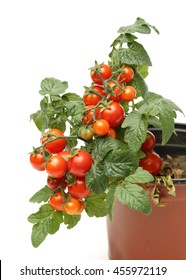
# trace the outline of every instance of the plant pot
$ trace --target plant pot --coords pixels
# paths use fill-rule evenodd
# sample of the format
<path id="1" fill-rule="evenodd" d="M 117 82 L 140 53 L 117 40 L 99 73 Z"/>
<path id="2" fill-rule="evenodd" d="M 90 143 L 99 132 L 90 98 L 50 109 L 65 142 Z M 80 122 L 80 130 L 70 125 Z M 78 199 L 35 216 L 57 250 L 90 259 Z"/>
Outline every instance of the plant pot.
<path id="1" fill-rule="evenodd" d="M 152 201 L 152 213 L 149 215 L 145 215 L 139 212 L 130 209 L 117 201 L 115 205 L 113 219 L 112 223 L 107 217 L 107 226 L 109 249 L 109 258 L 112 260 L 156 260 L 186 260 L 186 178 L 173 180 L 176 187 L 176 197 L 170 196 L 166 190 L 163 194 L 163 199 L 166 203 L 166 207 L 158 207 Z M 161 130 L 153 128 L 151 130 L 154 134 L 157 140 L 157 144 L 155 148 L 156 152 L 163 156 L 168 154 L 172 156 L 182 155 L 186 155 L 186 124 L 175 124 L 175 131 L 177 136 L 174 134 L 165 146 L 161 146 Z"/>

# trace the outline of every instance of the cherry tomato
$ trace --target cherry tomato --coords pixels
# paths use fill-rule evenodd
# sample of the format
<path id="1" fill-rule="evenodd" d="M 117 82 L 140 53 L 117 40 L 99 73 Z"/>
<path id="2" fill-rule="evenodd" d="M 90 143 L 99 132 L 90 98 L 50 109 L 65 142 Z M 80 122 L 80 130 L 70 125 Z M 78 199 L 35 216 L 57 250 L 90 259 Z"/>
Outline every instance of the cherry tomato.
<path id="1" fill-rule="evenodd" d="M 120 104 L 116 102 L 112 102 L 109 106 L 109 107 L 104 110 L 101 114 L 101 118 L 107 120 L 110 125 L 111 128 L 116 127 L 122 123 L 125 117 L 124 109 L 123 108 Z"/>
<path id="2" fill-rule="evenodd" d="M 67 170 L 67 163 L 64 158 L 58 155 L 52 155 L 49 160 L 46 164 L 46 170 L 49 176 L 53 177 L 54 178 L 58 178 L 63 177 Z"/>
<path id="3" fill-rule="evenodd" d="M 82 120 L 82 121 L 86 126 L 86 124 L 89 125 L 93 124 L 94 120 L 94 116 L 96 120 L 97 119 L 100 118 L 101 114 L 100 112 L 100 108 L 98 107 L 95 109 L 94 110 L 95 106 L 93 105 L 88 105 L 90 106 L 86 106 L 85 109 L 86 110 L 88 110 L 86 114 L 85 113 L 85 117 Z"/>
<path id="4" fill-rule="evenodd" d="M 67 214 L 72 215 L 77 215 L 81 213 L 84 209 L 84 203 L 81 201 L 72 197 L 64 206 L 64 210 Z"/>
<path id="5" fill-rule="evenodd" d="M 154 148 L 156 143 L 156 139 L 153 133 L 149 131 L 147 131 L 147 137 L 144 143 L 142 144 L 141 149 L 144 153 L 147 153 L 153 150 Z"/>
<path id="6" fill-rule="evenodd" d="M 140 159 L 139 166 L 142 167 L 142 168 L 150 173 L 155 176 L 159 173 L 162 167 L 162 160 L 158 154 L 154 152 L 149 152 L 144 158 Z"/>
<path id="7" fill-rule="evenodd" d="M 124 71 L 119 77 L 119 81 L 122 82 L 128 83 L 129 82 L 133 79 L 134 75 L 134 72 L 132 68 L 126 65 L 125 67 L 124 65 L 123 71 Z"/>
<path id="8" fill-rule="evenodd" d="M 64 210 L 64 205 L 66 198 L 66 197 L 65 193 L 61 192 L 61 190 L 58 191 L 53 195 L 50 197 L 49 202 L 50 206 L 55 210 L 60 211 Z"/>
<path id="9" fill-rule="evenodd" d="M 103 87 L 98 85 L 93 85 L 95 86 L 90 87 L 89 91 L 86 90 L 83 97 L 84 102 L 87 106 L 90 105 L 96 105 L 102 98 L 101 96 L 107 96 L 106 95 L 105 91 L 104 93 L 104 89 Z M 98 95 L 102 95 L 100 96 Z"/>
<path id="10" fill-rule="evenodd" d="M 109 100 L 112 100 L 116 102 L 118 102 L 122 99 L 120 98 L 121 96 L 122 90 L 118 83 L 114 81 L 109 81 L 107 84 L 107 86 L 111 89 L 109 90 L 108 91 L 108 95 L 110 91 L 111 95 L 109 98 Z"/>
<path id="11" fill-rule="evenodd" d="M 91 70 L 90 74 L 92 79 L 95 84 L 99 84 L 99 85 L 103 84 L 103 81 L 109 79 L 112 75 L 112 71 L 110 67 L 106 64 L 102 64 L 98 66 L 100 67 L 98 75 L 95 71 L 96 70 Z"/>
<path id="12" fill-rule="evenodd" d="M 134 87 L 130 86 L 126 86 L 121 95 L 120 96 L 120 100 L 127 102 L 129 102 L 133 100 L 135 98 L 136 94 L 136 89 Z"/>
<path id="13" fill-rule="evenodd" d="M 107 134 L 107 136 L 114 138 L 116 138 L 116 131 L 112 128 L 110 128 Z"/>
<path id="14" fill-rule="evenodd" d="M 99 136 L 103 136 L 107 134 L 110 128 L 110 126 L 108 122 L 109 121 L 107 121 L 104 119 L 100 119 L 96 121 L 93 125 L 93 130 L 95 134 Z"/>
<path id="15" fill-rule="evenodd" d="M 85 178 L 83 177 L 77 177 L 76 180 L 75 184 L 71 185 L 73 186 L 68 187 L 68 191 L 72 197 L 76 198 L 77 199 L 81 199 L 87 197 L 91 192 L 91 190 L 86 187 Z"/>
<path id="16" fill-rule="evenodd" d="M 49 153 L 55 154 L 60 152 L 65 148 L 66 144 L 66 140 L 65 138 L 61 138 L 53 141 L 45 145 L 45 150 Z M 58 129 L 52 128 L 43 135 L 41 139 L 41 143 L 43 144 L 48 141 L 55 139 L 55 137 L 59 136 L 63 136 L 64 135 L 62 131 Z M 56 136 L 51 136 L 49 135 L 53 134 Z"/>
<path id="17" fill-rule="evenodd" d="M 75 176 L 80 177 L 84 177 L 87 172 L 90 171 L 93 161 L 93 160 L 91 156 L 87 151 L 83 150 L 79 150 L 76 155 L 72 156 L 74 157 L 69 158 L 68 163 L 68 171 Z"/>
<path id="18" fill-rule="evenodd" d="M 64 158 L 66 162 L 68 161 L 69 157 L 71 154 L 71 152 L 66 150 L 59 152 L 58 155 Z"/>
<path id="19" fill-rule="evenodd" d="M 39 150 L 39 151 L 35 153 L 31 153 L 30 156 L 30 162 L 33 168 L 39 171 L 41 171 L 45 170 L 45 160 L 42 154 L 41 150 Z"/>
<path id="20" fill-rule="evenodd" d="M 91 127 L 83 127 L 79 130 L 81 131 L 79 132 L 81 137 L 86 140 L 88 140 L 92 139 L 93 135 L 94 135 L 93 128 Z"/>
<path id="21" fill-rule="evenodd" d="M 52 190 L 60 186 L 64 181 L 64 176 L 59 178 L 54 178 L 50 176 L 48 176 L 47 179 L 47 184 L 48 188 L 50 188 Z"/>

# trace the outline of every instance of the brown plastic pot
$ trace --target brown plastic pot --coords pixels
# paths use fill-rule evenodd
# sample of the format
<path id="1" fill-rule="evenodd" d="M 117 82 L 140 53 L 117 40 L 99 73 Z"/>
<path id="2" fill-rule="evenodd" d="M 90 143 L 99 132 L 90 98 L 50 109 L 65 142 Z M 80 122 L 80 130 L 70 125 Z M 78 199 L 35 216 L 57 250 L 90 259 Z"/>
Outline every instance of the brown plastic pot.
<path id="1" fill-rule="evenodd" d="M 107 217 L 108 246 L 109 244 L 109 259 L 114 260 L 186 260 L 186 179 L 173 180 L 176 187 L 176 197 L 172 197 L 165 192 L 163 199 L 168 204 L 164 207 L 157 207 L 152 202 L 152 213 L 149 215 L 145 215 L 137 211 L 132 210 L 117 201 L 115 205 L 113 219 L 112 223 Z M 184 139 L 180 145 L 175 139 L 174 135 L 167 144 L 165 149 L 158 143 L 155 149 L 158 153 L 163 154 L 168 152 L 172 155 L 182 154 L 186 155 L 186 125 L 181 125 L 179 124 L 175 126 L 181 139 L 181 133 Z M 157 135 L 162 132 L 157 130 L 152 132 Z M 183 126 L 180 129 L 179 126 Z"/>

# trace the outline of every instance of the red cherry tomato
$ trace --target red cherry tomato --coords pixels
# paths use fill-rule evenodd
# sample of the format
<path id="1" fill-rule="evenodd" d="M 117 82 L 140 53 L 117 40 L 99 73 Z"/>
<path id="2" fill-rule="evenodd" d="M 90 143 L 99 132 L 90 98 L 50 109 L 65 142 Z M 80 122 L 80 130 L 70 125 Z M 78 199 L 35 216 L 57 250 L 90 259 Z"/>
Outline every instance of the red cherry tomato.
<path id="1" fill-rule="evenodd" d="M 49 160 L 46 164 L 46 170 L 49 176 L 53 177 L 54 178 L 58 178 L 63 177 L 67 170 L 67 163 L 64 158 L 58 155 L 52 155 Z"/>
<path id="2" fill-rule="evenodd" d="M 110 125 L 111 128 L 116 127 L 122 123 L 125 117 L 124 109 L 123 108 L 120 104 L 116 102 L 112 102 L 109 106 L 109 107 L 104 110 L 101 114 L 101 118 L 107 120 Z"/>
<path id="3" fill-rule="evenodd" d="M 98 108 L 97 106 L 96 110 L 94 105 L 88 105 L 90 106 L 86 106 L 85 109 L 86 110 L 88 110 L 86 114 L 85 113 L 85 117 L 82 120 L 82 121 L 85 125 L 89 125 L 93 124 L 94 120 L 94 118 L 97 119 L 99 119 L 101 115 L 100 110 L 99 106 Z"/>
<path id="4" fill-rule="evenodd" d="M 107 136 L 114 138 L 116 138 L 116 131 L 112 128 L 110 128 L 107 134 Z"/>
<path id="5" fill-rule="evenodd" d="M 91 156 L 87 151 L 83 150 L 79 150 L 76 155 L 70 158 L 69 157 L 68 164 L 68 171 L 75 176 L 80 177 L 84 177 L 87 172 L 90 171 L 93 161 L 92 157 Z"/>
<path id="6" fill-rule="evenodd" d="M 64 193 L 59 190 L 60 191 L 58 191 L 53 195 L 50 197 L 49 202 L 50 206 L 55 210 L 60 211 L 64 210 L 64 205 L 66 198 L 66 197 L 65 193 Z"/>
<path id="7" fill-rule="evenodd" d="M 122 82 L 128 83 L 129 82 L 133 79 L 134 75 L 134 72 L 132 68 L 126 65 L 125 67 L 124 65 L 123 72 L 119 77 L 119 81 Z"/>
<path id="8" fill-rule="evenodd" d="M 67 214 L 72 215 L 77 215 L 81 214 L 81 213 L 84 209 L 84 203 L 81 201 L 72 197 L 64 206 L 64 210 Z"/>
<path id="9" fill-rule="evenodd" d="M 91 192 L 91 190 L 86 187 L 85 178 L 83 177 L 77 177 L 76 180 L 75 184 L 71 185 L 73 186 L 68 187 L 68 191 L 72 197 L 76 198 L 77 199 L 81 199 L 87 197 Z"/>
<path id="10" fill-rule="evenodd" d="M 42 154 L 41 150 L 39 150 L 39 151 L 35 153 L 31 153 L 30 156 L 30 162 L 33 168 L 39 171 L 41 171 L 45 170 L 45 160 Z"/>
<path id="11" fill-rule="evenodd" d="M 109 121 L 107 121 L 104 119 L 100 119 L 96 121 L 93 125 L 93 130 L 94 134 L 98 135 L 99 136 L 103 136 L 107 134 L 110 128 L 110 126 L 108 122 Z"/>
<path id="12" fill-rule="evenodd" d="M 156 141 L 155 137 L 153 133 L 149 131 L 147 131 L 147 137 L 144 143 L 142 144 L 141 149 L 144 153 L 147 153 L 153 150 L 155 146 L 156 142 Z"/>
<path id="13" fill-rule="evenodd" d="M 122 90 L 118 83 L 114 81 L 109 81 L 107 84 L 108 88 L 111 88 L 108 91 L 108 95 L 110 91 L 111 95 L 109 98 L 109 100 L 112 100 L 116 102 L 118 102 L 122 99 L 120 98 L 121 96 Z"/>
<path id="14" fill-rule="evenodd" d="M 64 158 L 67 163 L 68 160 L 70 155 L 71 155 L 70 151 L 69 151 L 63 150 L 65 151 L 61 151 L 61 152 L 57 154 L 60 156 Z"/>
<path id="15" fill-rule="evenodd" d="M 100 96 L 106 96 L 106 92 L 105 94 L 104 89 L 103 87 L 98 85 L 93 85 L 95 86 L 90 87 L 88 91 L 86 90 L 83 97 L 84 102 L 87 106 L 90 105 L 95 105 L 103 98 Z"/>
<path id="16" fill-rule="evenodd" d="M 63 184 L 63 186 L 61 187 L 66 188 L 66 184 L 67 185 L 65 181 L 64 180 L 64 176 L 59 178 L 54 178 L 50 176 L 48 176 L 47 179 L 47 183 L 48 189 L 49 187 L 52 191 L 53 190 Z"/>
<path id="17" fill-rule="evenodd" d="M 162 160 L 158 154 L 154 152 L 149 152 L 144 158 L 140 159 L 139 166 L 142 167 L 142 168 L 150 173 L 155 176 L 159 173 L 162 167 Z"/>
<path id="18" fill-rule="evenodd" d="M 121 95 L 120 96 L 120 100 L 124 101 L 125 102 L 129 102 L 133 100 L 136 96 L 136 89 L 134 87 L 130 86 L 126 86 Z"/>
<path id="19" fill-rule="evenodd" d="M 97 70 L 100 72 L 98 73 L 97 74 L 95 70 L 91 70 L 90 74 L 92 79 L 95 84 L 99 84 L 99 85 L 103 84 L 103 81 L 109 79 L 112 75 L 112 71 L 110 67 L 111 66 L 109 66 L 105 64 L 103 64 L 99 65 L 99 67 L 101 69 Z"/>
<path id="20" fill-rule="evenodd" d="M 66 144 L 66 140 L 65 138 L 61 138 L 56 140 L 55 140 L 45 145 L 45 150 L 49 153 L 55 154 L 60 152 L 65 148 Z M 62 131 L 58 129 L 52 128 L 43 135 L 41 139 L 41 143 L 43 144 L 48 141 L 55 139 L 55 137 L 60 136 L 64 136 L 63 132 Z M 53 134 L 55 135 L 53 136 L 49 136 Z"/>

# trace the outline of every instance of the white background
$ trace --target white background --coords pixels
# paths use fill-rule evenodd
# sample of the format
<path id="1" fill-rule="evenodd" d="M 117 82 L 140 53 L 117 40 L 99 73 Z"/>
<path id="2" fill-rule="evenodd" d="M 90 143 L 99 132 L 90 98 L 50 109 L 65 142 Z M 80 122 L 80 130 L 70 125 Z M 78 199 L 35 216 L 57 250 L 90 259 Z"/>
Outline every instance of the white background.
<path id="1" fill-rule="evenodd" d="M 185 28 L 186 24 L 184 1 L 116 0 L 112 1 L 100 0 L 89 1 L 36 0 L 29 1 L 25 0 L 7 1 L 1 1 L 0 8 L 0 89 L 1 155 L 1 179 L 0 183 L 1 191 L 0 214 L 0 258 L 10 265 L 16 263 L 17 268 L 34 263 L 40 265 L 38 263 L 54 265 L 60 261 L 67 261 L 108 260 L 107 251 L 107 238 L 105 218 L 100 219 L 83 217 L 78 226 L 72 230 L 68 230 L 62 225 L 58 233 L 52 236 L 48 236 L 45 242 L 37 249 L 33 248 L 30 241 L 31 229 L 32 225 L 27 222 L 28 215 L 36 211 L 38 206 L 28 202 L 29 198 L 39 189 L 45 185 L 46 174 L 39 173 L 30 167 L 28 154 L 33 146 L 39 145 L 40 133 L 29 119 L 30 114 L 38 110 L 41 97 L 38 93 L 41 80 L 46 77 L 52 77 L 69 82 L 69 91 L 78 93 L 81 97 L 84 91 L 83 86 L 91 84 L 88 68 L 92 66 L 95 60 L 99 62 L 107 62 L 111 43 L 116 38 L 119 27 L 133 24 L 137 17 L 141 17 L 159 29 L 160 35 L 153 32 L 149 35 L 138 36 L 151 57 L 152 65 L 147 82 L 150 90 L 171 99 L 186 112 L 185 97 L 185 76 L 186 54 Z M 177 122 L 186 122 L 185 118 L 180 113 Z M 15 274 L 13 279 L 17 279 Z"/>

